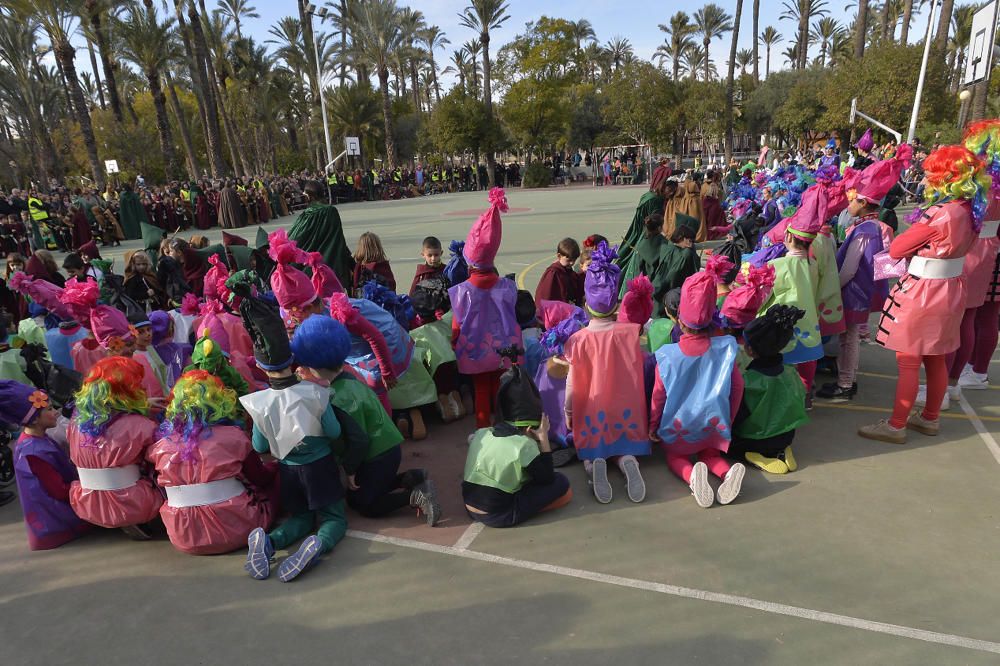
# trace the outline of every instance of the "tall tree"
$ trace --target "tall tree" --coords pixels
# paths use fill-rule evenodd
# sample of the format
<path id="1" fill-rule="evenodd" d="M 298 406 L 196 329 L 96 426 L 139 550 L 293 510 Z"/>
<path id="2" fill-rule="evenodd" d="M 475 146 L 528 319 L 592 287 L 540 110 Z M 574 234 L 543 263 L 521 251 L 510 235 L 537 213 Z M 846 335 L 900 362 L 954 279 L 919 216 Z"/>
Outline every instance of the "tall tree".
<path id="1" fill-rule="evenodd" d="M 943 53 L 947 46 L 948 38 L 952 23 L 952 16 L 954 9 L 954 0 L 942 0 L 937 31 L 934 40 L 934 47 L 938 52 Z"/>
<path id="2" fill-rule="evenodd" d="M 400 22 L 401 38 L 405 48 L 401 52 L 401 56 L 405 58 L 409 72 L 414 111 L 419 113 L 421 109 L 418 72 L 424 56 L 422 51 L 417 44 L 420 32 L 427 26 L 422 12 L 406 7 L 401 8 Z"/>
<path id="3" fill-rule="evenodd" d="M 596 33 L 590 21 L 586 19 L 582 19 L 577 21 L 573 22 L 573 30 L 578 52 L 583 49 L 583 42 L 596 41 Z"/>
<path id="4" fill-rule="evenodd" d="M 903 0 L 902 16 L 902 20 L 900 36 L 900 43 L 903 45 L 907 45 L 908 40 L 910 24 L 912 20 L 912 16 L 914 0 Z"/>
<path id="5" fill-rule="evenodd" d="M 83 7 L 93 35 L 101 61 L 108 94 L 108 100 L 115 118 L 120 123 L 122 119 L 122 109 L 115 72 L 115 66 L 111 59 L 111 51 L 105 25 L 102 20 L 102 15 L 109 13 L 111 2 L 98 0 L 85 0 Z"/>
<path id="6" fill-rule="evenodd" d="M 374 70 L 377 76 L 381 95 L 386 156 L 387 164 L 390 170 L 395 168 L 397 163 L 396 148 L 393 130 L 392 103 L 389 92 L 389 68 L 392 55 L 402 47 L 402 35 L 400 27 L 400 11 L 394 0 L 368 0 L 356 6 L 351 18 L 352 46 L 358 59 Z"/>
<path id="7" fill-rule="evenodd" d="M 248 0 L 219 0 L 219 6 L 213 13 L 227 17 L 233 22 L 237 39 L 242 39 L 241 26 L 244 18 L 260 18 L 256 8 L 249 4 Z"/>
<path id="8" fill-rule="evenodd" d="M 616 72 L 621 68 L 622 64 L 628 60 L 630 56 L 634 55 L 634 50 L 629 40 L 619 35 L 615 35 L 606 44 L 605 49 L 610 56 L 613 70 Z"/>
<path id="9" fill-rule="evenodd" d="M 177 160 L 166 104 L 166 98 L 161 83 L 161 74 L 168 66 L 173 55 L 172 36 L 172 19 L 161 23 L 154 5 L 148 9 L 135 4 L 117 23 L 119 39 L 119 51 L 125 59 L 133 63 L 141 69 L 146 78 L 153 101 L 160 144 L 164 159 L 166 179 L 170 180 L 179 176 Z"/>
<path id="10" fill-rule="evenodd" d="M 687 12 L 680 11 L 671 16 L 667 24 L 659 24 L 659 29 L 668 35 L 667 52 L 672 63 L 672 78 L 675 82 L 679 80 L 679 76 L 682 58 L 685 51 L 695 43 L 692 36 L 697 30 L 696 26 L 691 23 Z"/>
<path id="11" fill-rule="evenodd" d="M 726 90 L 726 103 L 724 108 L 725 122 L 725 159 L 727 164 L 731 159 L 733 152 L 734 76 L 743 3 L 743 0 L 736 0 L 728 66 Z"/>
<path id="12" fill-rule="evenodd" d="M 759 26 L 760 0 L 754 0 L 752 12 L 752 35 L 753 39 L 752 50 L 752 72 L 755 83 L 759 83 L 760 79 L 759 74 Z"/>
<path id="13" fill-rule="evenodd" d="M 784 40 L 780 32 L 772 26 L 767 26 L 762 32 L 759 41 L 765 48 L 765 59 L 766 63 L 765 72 L 765 79 L 770 75 L 770 64 L 772 48 Z"/>
<path id="14" fill-rule="evenodd" d="M 434 51 L 451 43 L 444 35 L 439 26 L 433 25 L 422 30 L 419 35 L 419 38 L 426 48 L 430 69 L 432 73 L 432 82 L 434 90 L 436 103 L 440 101 L 440 87 L 438 79 L 438 72 L 434 55 Z"/>
<path id="15" fill-rule="evenodd" d="M 469 0 L 470 4 L 460 16 L 460 22 L 465 26 L 479 33 L 479 41 L 482 48 L 483 74 L 483 99 L 488 123 L 491 131 L 495 120 L 492 100 L 491 63 L 489 50 L 490 40 L 490 31 L 498 29 L 509 19 L 507 0 Z M 492 148 L 486 154 L 489 187 L 493 187 L 495 183 L 495 159 Z"/>
<path id="16" fill-rule="evenodd" d="M 831 53 L 834 41 L 839 33 L 844 31 L 834 18 L 826 16 L 813 24 L 811 35 L 812 40 L 819 43 L 820 47 L 819 63 L 821 67 L 825 67 L 827 63 L 827 55 Z"/>
<path id="17" fill-rule="evenodd" d="M 694 22 L 696 26 L 696 33 L 701 35 L 703 48 L 704 62 L 704 72 L 705 82 L 711 79 L 711 71 L 710 44 L 713 39 L 720 38 L 733 29 L 732 18 L 719 6 L 713 3 L 709 3 L 695 12 L 694 17 Z"/>
<path id="18" fill-rule="evenodd" d="M 867 35 L 868 22 L 868 0 L 858 0 L 858 10 L 854 28 L 855 32 L 854 37 L 854 57 L 859 60 L 863 57 Z"/>
<path id="19" fill-rule="evenodd" d="M 808 61 L 808 53 L 810 42 L 810 34 L 809 30 L 810 22 L 814 17 L 824 16 L 828 13 L 826 9 L 826 0 L 785 0 L 783 4 L 784 10 L 780 18 L 792 20 L 797 23 L 797 38 L 798 54 L 795 66 L 799 69 L 804 69 Z"/>

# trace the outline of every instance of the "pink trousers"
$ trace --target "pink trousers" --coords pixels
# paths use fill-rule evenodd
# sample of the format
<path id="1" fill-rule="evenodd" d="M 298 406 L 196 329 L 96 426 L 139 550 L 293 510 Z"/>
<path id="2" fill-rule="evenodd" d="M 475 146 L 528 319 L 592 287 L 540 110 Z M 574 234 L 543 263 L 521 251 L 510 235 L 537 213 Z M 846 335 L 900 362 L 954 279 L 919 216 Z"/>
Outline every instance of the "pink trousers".
<path id="1" fill-rule="evenodd" d="M 838 385 L 843 388 L 851 388 L 856 379 L 860 356 L 860 324 L 847 324 L 847 328 L 839 337 L 838 378 Z"/>
<path id="2" fill-rule="evenodd" d="M 731 466 L 717 449 L 705 449 L 697 453 L 698 461 L 706 464 L 710 473 L 719 478 L 724 478 Z M 686 483 L 690 483 L 690 478 L 693 466 L 690 456 L 671 453 L 665 449 L 666 461 L 669 469 Z"/>

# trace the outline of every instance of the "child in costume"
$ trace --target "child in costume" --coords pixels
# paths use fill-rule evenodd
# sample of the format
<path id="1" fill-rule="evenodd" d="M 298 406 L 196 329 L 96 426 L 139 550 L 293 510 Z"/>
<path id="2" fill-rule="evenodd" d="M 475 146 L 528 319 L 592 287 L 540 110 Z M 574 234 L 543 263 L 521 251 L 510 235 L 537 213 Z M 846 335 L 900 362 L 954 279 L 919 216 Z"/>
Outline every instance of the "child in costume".
<path id="1" fill-rule="evenodd" d="M 466 414 L 465 404 L 459 391 L 460 381 L 457 365 L 457 358 L 451 344 L 451 323 L 450 302 L 448 298 L 448 282 L 442 275 L 421 281 L 413 293 L 413 306 L 421 325 L 411 330 L 410 335 L 415 344 L 414 350 L 432 377 L 438 395 L 437 410 L 442 419 L 446 423 L 462 419 Z"/>
<path id="2" fill-rule="evenodd" d="M 277 263 L 269 279 L 276 301 L 281 308 L 289 337 L 294 331 L 295 327 L 311 315 L 322 311 L 323 305 L 310 278 L 292 264 L 297 263 L 304 264 L 308 262 L 308 257 L 293 241 L 289 240 L 284 229 L 279 229 L 269 235 L 269 257 Z"/>
<path id="3" fill-rule="evenodd" d="M 183 373 L 183 369 L 190 361 L 192 346 L 187 343 L 179 343 L 174 341 L 173 320 L 167 311 L 157 310 L 149 314 L 152 331 L 152 344 L 157 353 L 166 366 L 167 380 L 167 385 L 172 386 Z"/>
<path id="4" fill-rule="evenodd" d="M 676 326 L 681 292 L 679 287 L 666 292 L 663 301 L 664 317 L 654 319 L 650 324 L 647 334 L 650 350 L 653 354 L 664 344 L 676 343 L 680 337 L 680 329 Z"/>
<path id="5" fill-rule="evenodd" d="M 500 277 L 493 265 L 502 239 L 502 228 L 500 214 L 509 210 L 503 188 L 493 188 L 489 194 L 490 207 L 471 228 L 463 250 L 470 269 L 469 279 L 450 288 L 449 295 L 453 311 L 452 336 L 460 373 L 472 376 L 474 388 L 474 402 L 477 428 L 487 427 L 491 424 L 492 403 L 498 389 L 502 365 L 497 349 L 521 344 L 522 337 L 515 313 L 517 289 L 513 281 Z"/>
<path id="6" fill-rule="evenodd" d="M 575 459 L 576 455 L 572 445 L 572 436 L 565 420 L 565 395 L 569 366 L 564 357 L 564 345 L 572 335 L 586 326 L 588 321 L 586 314 L 581 308 L 557 301 L 541 301 L 538 308 L 545 331 L 540 340 L 546 356 L 535 372 L 534 381 L 541 397 L 543 410 L 548 419 L 548 435 L 550 443 L 554 445 L 553 462 L 554 467 L 561 467 Z"/>
<path id="7" fill-rule="evenodd" d="M 245 569 L 253 579 L 262 580 L 270 576 L 271 562 L 276 550 L 287 548 L 305 537 L 297 550 L 282 561 L 278 568 L 279 580 L 289 582 L 314 565 L 342 539 L 347 529 L 343 488 L 338 464 L 332 449 L 333 441 L 341 436 L 341 427 L 330 403 L 329 389 L 310 382 L 302 382 L 292 373 L 293 358 L 287 333 L 277 308 L 254 296 L 241 294 L 240 310 L 246 327 L 253 340 L 258 365 L 268 374 L 270 388 L 241 397 L 241 404 L 254 421 L 252 444 L 257 453 L 269 453 L 279 460 L 281 507 L 291 516 L 267 534 L 262 528 L 255 528 L 248 537 L 248 552 Z M 345 345 L 339 350 L 341 363 L 348 350 Z M 348 487 L 356 487 L 354 476 L 348 475 Z M 352 451 L 348 458 L 359 461 L 358 451 Z"/>
<path id="8" fill-rule="evenodd" d="M 591 479 L 595 496 L 600 503 L 609 503 L 612 499 L 612 489 L 607 477 L 607 460 L 615 461 L 626 478 L 627 493 L 632 502 L 641 502 L 645 497 L 645 487 L 636 457 L 650 454 L 648 430 L 648 407 L 642 374 L 635 371 L 643 365 L 639 325 L 617 321 L 620 268 L 613 263 L 617 253 L 602 241 L 595 251 L 585 279 L 586 311 L 592 317 L 587 326 L 574 334 L 565 344 L 564 355 L 570 366 L 566 388 L 565 413 L 567 425 L 572 429 L 575 447 Z"/>
<path id="9" fill-rule="evenodd" d="M 14 447 L 14 472 L 28 536 L 28 545 L 31 550 L 43 550 L 55 548 L 79 537 L 90 529 L 90 525 L 77 516 L 69 502 L 70 484 L 78 479 L 76 470 L 65 451 L 45 432 L 56 424 L 57 414 L 45 392 L 15 381 L 0 380 L 0 422 L 6 427 L 22 428 L 22 432 Z"/>
<path id="10" fill-rule="evenodd" d="M 329 385 L 330 400 L 333 405 L 347 413 L 367 435 L 369 442 L 362 461 L 354 473 L 356 488 L 347 488 L 347 504 L 364 516 L 380 517 L 407 506 L 415 508 L 425 516 L 428 525 L 433 526 L 439 521 L 441 512 L 434 487 L 425 470 L 413 469 L 398 473 L 402 457 L 400 446 L 403 438 L 386 413 L 373 391 L 354 377 L 342 372 L 346 350 L 350 345 L 350 336 L 345 327 L 331 317 L 315 316 L 299 325 L 292 339 L 291 348 L 299 367 L 299 374 L 306 379 Z"/>
<path id="11" fill-rule="evenodd" d="M 582 304 L 582 295 L 579 290 L 579 281 L 573 267 L 580 256 L 580 247 L 576 240 L 568 237 L 561 240 L 557 246 L 556 253 L 556 260 L 547 267 L 540 279 L 534 295 L 535 301 L 547 300 L 567 302 L 578 306 Z"/>
<path id="12" fill-rule="evenodd" d="M 423 239 L 421 253 L 424 263 L 418 265 L 415 272 L 408 295 L 412 298 L 417 287 L 421 281 L 444 276 L 445 266 L 441 261 L 442 253 L 442 246 L 440 240 L 433 236 L 429 236 Z"/>
<path id="13" fill-rule="evenodd" d="M 522 523 L 537 514 L 564 506 L 573 498 L 568 478 L 554 470 L 548 436 L 549 420 L 543 413 L 540 395 L 533 382 L 518 365 L 514 365 L 501 376 L 497 402 L 497 423 L 494 427 L 478 429 L 471 439 L 463 476 L 462 493 L 469 518 L 492 527 L 511 527 Z M 519 350 L 504 349 L 514 361 L 519 356 Z"/>
<path id="14" fill-rule="evenodd" d="M 805 312 L 791 306 L 773 305 L 763 317 L 759 317 L 747 324 L 743 331 L 746 352 L 752 359 L 743 373 L 744 386 L 742 400 L 733 421 L 733 436 L 728 451 L 729 456 L 738 460 L 745 460 L 763 471 L 775 474 L 783 474 L 797 470 L 797 464 L 791 448 L 796 429 L 809 421 L 804 406 L 804 387 L 794 368 L 783 363 L 781 351 L 793 337 L 795 324 Z"/>
<path id="15" fill-rule="evenodd" d="M 925 204 L 913 213 L 911 227 L 895 238 L 888 251 L 893 259 L 910 259 L 906 274 L 898 281 L 886 300 L 876 336 L 878 343 L 896 352 L 899 375 L 892 418 L 859 428 L 859 436 L 895 444 L 905 444 L 907 427 L 928 436 L 939 433 L 939 413 L 948 385 L 946 355 L 959 347 L 962 316 L 966 304 L 967 288 L 963 273 L 965 255 L 976 242 L 988 204 L 989 192 L 992 182 L 980 160 L 963 146 L 943 146 L 930 154 L 923 162 L 926 184 L 924 192 Z M 921 364 L 927 377 L 926 401 L 922 412 L 910 414 L 915 401 Z"/>
<path id="16" fill-rule="evenodd" d="M 226 387 L 234 391 L 239 398 L 259 388 L 245 360 L 237 356 L 233 356 L 228 353 L 229 345 L 228 335 L 220 320 L 211 312 L 203 318 L 200 327 L 200 336 L 193 348 L 190 359 L 191 363 L 183 371 L 187 372 L 194 370 L 204 370 L 219 378 Z"/>
<path id="17" fill-rule="evenodd" d="M 145 312 L 139 311 L 133 315 L 130 324 L 130 330 L 134 339 L 134 350 L 132 358 L 143 366 L 143 386 L 149 398 L 164 398 L 169 394 L 171 385 L 167 382 L 167 369 L 166 365 L 152 346 L 152 324 Z"/>
<path id="18" fill-rule="evenodd" d="M 677 345 L 663 345 L 656 353 L 657 372 L 649 418 L 650 438 L 660 443 L 671 471 L 688 484 L 699 506 L 708 509 L 716 500 L 723 505 L 731 503 L 739 494 L 746 468 L 740 463 L 730 465 L 722 456 L 728 449 L 732 434 L 732 421 L 738 410 L 743 388 L 742 377 L 735 363 L 738 345 L 732 336 L 712 336 L 716 326 L 716 277 L 711 272 L 702 271 L 687 279 L 682 288 L 678 319 L 682 334 Z M 723 480 L 716 493 L 708 482 L 709 472 Z M 697 455 L 697 463 L 690 462 L 691 455 Z"/>
<path id="19" fill-rule="evenodd" d="M 396 291 L 396 282 L 380 239 L 374 232 L 361 233 L 356 250 L 353 256 L 355 263 L 353 271 L 352 290 L 353 295 L 360 297 L 363 285 L 372 279 L 376 279 L 382 284 L 392 291 Z"/>
<path id="20" fill-rule="evenodd" d="M 79 517 L 93 524 L 108 528 L 120 528 L 134 538 L 149 538 L 148 532 L 141 526 L 155 519 L 163 499 L 144 466 L 146 452 L 155 440 L 156 423 L 147 417 L 148 408 L 147 397 L 142 386 L 142 366 L 132 359 L 122 356 L 110 356 L 95 364 L 75 398 L 75 410 L 67 432 L 71 460 L 78 467 L 79 481 L 72 481 L 69 497 L 73 509 Z"/>
<path id="21" fill-rule="evenodd" d="M 159 510 L 169 538 L 173 546 L 184 553 L 203 555 L 230 552 L 242 546 L 253 528 L 268 528 L 274 515 L 274 487 L 276 469 L 263 464 L 237 419 L 237 395 L 216 377 L 203 370 L 194 370 L 182 375 L 174 387 L 159 434 L 160 438 L 145 454 L 157 472 L 157 484 L 165 490 L 167 498 Z"/>

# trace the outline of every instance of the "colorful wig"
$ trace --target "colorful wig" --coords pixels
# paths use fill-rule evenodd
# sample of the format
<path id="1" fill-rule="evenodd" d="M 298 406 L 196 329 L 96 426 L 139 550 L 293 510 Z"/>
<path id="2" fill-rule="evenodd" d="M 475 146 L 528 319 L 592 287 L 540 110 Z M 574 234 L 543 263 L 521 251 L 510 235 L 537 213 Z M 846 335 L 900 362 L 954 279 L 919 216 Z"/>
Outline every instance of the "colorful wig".
<path id="1" fill-rule="evenodd" d="M 226 387 L 219 378 L 203 370 L 192 370 L 183 374 L 176 383 L 169 398 L 169 402 L 160 431 L 162 435 L 180 434 L 185 440 L 181 454 L 182 460 L 191 460 L 200 435 L 206 429 L 221 422 L 235 420 L 237 413 L 237 396 L 235 391 Z"/>
<path id="2" fill-rule="evenodd" d="M 923 211 L 933 205 L 956 199 L 969 201 L 972 207 L 974 230 L 978 233 L 988 205 L 992 180 L 984 169 L 984 163 L 974 154 L 964 146 L 948 145 L 934 150 L 922 163 L 927 183 L 924 192 L 925 204 L 913 212 L 910 222 L 919 218 Z"/>
<path id="3" fill-rule="evenodd" d="M 89 438 L 100 437 L 116 413 L 136 413 L 145 415 L 148 409 L 146 392 L 142 386 L 143 368 L 138 362 L 128 357 L 112 356 L 100 360 L 91 369 L 79 391 L 75 395 L 75 421 L 79 430 Z"/>
<path id="4" fill-rule="evenodd" d="M 970 151 L 978 156 L 984 161 L 986 170 L 992 176 L 994 193 L 1000 189 L 1000 119 L 990 119 L 969 124 L 966 128 L 963 138 L 963 145 Z"/>

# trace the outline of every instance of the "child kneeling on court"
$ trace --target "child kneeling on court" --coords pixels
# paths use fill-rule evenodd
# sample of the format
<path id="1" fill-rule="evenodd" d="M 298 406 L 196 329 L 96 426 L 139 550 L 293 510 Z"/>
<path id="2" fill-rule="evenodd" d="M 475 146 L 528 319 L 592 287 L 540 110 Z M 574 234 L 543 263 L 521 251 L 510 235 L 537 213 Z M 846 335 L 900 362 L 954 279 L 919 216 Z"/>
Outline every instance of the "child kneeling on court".
<path id="1" fill-rule="evenodd" d="M 738 346 L 733 336 L 713 336 L 716 318 L 716 279 L 710 272 L 702 271 L 688 278 L 683 284 L 677 322 L 683 333 L 678 343 L 662 345 L 656 352 L 657 371 L 649 420 L 650 438 L 661 443 L 670 470 L 688 484 L 699 506 L 708 509 L 716 500 L 723 505 L 731 503 L 739 494 L 745 471 L 743 463 L 729 464 L 722 456 L 730 444 L 732 420 L 738 410 L 743 388 L 742 376 L 735 364 Z M 708 483 L 709 472 L 723 480 L 716 493 Z M 690 462 L 691 455 L 697 455 L 697 463 Z"/>
<path id="2" fill-rule="evenodd" d="M 513 527 L 539 513 L 564 506 L 572 499 L 572 491 L 567 477 L 554 471 L 548 435 L 549 426 L 548 419 L 543 413 L 539 392 L 531 378 L 515 364 L 501 378 L 496 401 L 497 423 L 494 427 L 478 429 L 471 440 L 463 477 L 462 492 L 467 511 L 472 519 L 493 527 Z M 508 348 L 500 352 L 516 359 L 521 350 Z"/>
<path id="3" fill-rule="evenodd" d="M 753 320 L 743 330 L 745 349 L 751 360 L 744 374 L 744 391 L 742 401 L 733 423 L 733 438 L 728 451 L 730 457 L 745 460 L 761 470 L 776 474 L 783 474 L 798 469 L 791 446 L 797 428 L 809 421 L 804 405 L 805 389 L 794 367 L 784 364 L 781 350 L 791 341 L 796 323 L 805 315 L 799 308 L 780 304 L 771 306 L 764 315 Z"/>

